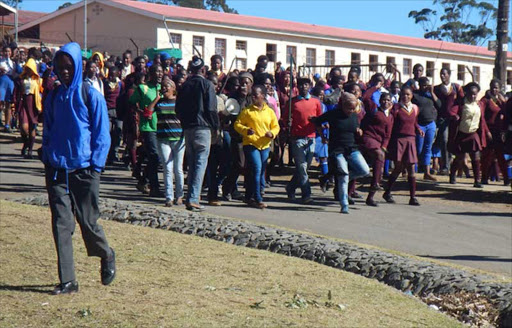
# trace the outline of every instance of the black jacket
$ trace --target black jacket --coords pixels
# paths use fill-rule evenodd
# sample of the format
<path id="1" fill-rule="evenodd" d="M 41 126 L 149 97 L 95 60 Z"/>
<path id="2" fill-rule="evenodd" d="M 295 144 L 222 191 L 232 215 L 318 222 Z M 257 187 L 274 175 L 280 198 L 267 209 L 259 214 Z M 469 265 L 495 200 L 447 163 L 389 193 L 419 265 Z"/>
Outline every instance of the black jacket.
<path id="1" fill-rule="evenodd" d="M 219 120 L 217 110 L 217 100 L 213 84 L 202 76 L 200 75 L 193 75 L 183 84 L 182 88 L 179 92 L 176 101 L 176 112 L 184 130 L 197 127 L 208 128 L 215 130 L 219 130 Z"/>

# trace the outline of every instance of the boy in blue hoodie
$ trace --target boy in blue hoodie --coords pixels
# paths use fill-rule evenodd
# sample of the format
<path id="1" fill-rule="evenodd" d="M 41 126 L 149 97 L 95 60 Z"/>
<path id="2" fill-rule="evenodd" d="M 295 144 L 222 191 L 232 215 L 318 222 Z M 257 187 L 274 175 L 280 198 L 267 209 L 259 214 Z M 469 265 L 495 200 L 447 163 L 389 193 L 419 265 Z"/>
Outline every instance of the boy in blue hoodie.
<path id="1" fill-rule="evenodd" d="M 110 148 L 109 122 L 105 99 L 96 89 L 82 85 L 82 61 L 80 47 L 77 43 L 68 43 L 56 53 L 54 61 L 55 70 L 61 85 L 51 92 L 46 99 L 44 106 L 44 121 L 42 159 L 45 165 L 46 184 L 52 216 L 52 229 L 58 257 L 58 270 L 60 282 L 53 291 L 54 295 L 78 292 L 78 283 L 75 276 L 73 254 L 72 237 L 75 227 L 74 212 L 82 232 L 82 236 L 89 256 L 97 256 L 101 258 L 101 284 L 108 285 L 113 281 L 116 272 L 114 251 L 109 246 L 102 228 L 97 222 L 99 215 L 99 190 L 100 176 Z"/>

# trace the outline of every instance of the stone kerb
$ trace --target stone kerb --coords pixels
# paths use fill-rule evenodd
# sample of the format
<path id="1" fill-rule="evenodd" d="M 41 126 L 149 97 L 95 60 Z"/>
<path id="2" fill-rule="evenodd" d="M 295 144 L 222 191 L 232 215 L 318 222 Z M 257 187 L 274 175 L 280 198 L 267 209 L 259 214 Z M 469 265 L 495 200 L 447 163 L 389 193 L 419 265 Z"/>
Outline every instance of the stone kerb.
<path id="1" fill-rule="evenodd" d="M 217 217 L 206 213 L 196 213 L 154 206 L 139 205 L 106 199 L 100 199 L 101 218 L 135 225 L 162 229 L 209 238 L 240 246 L 250 247 L 313 261 L 380 281 L 404 292 L 420 296 L 431 294 L 449 294 L 463 291 L 484 295 L 494 302 L 500 312 L 500 319 L 503 327 L 512 322 L 512 284 L 504 284 L 488 282 L 493 278 L 483 275 L 478 275 L 450 267 L 440 265 L 430 262 L 393 254 L 378 250 L 364 248 L 356 245 L 295 232 Z M 23 203 L 42 206 L 48 206 L 46 194 L 18 200 Z"/>

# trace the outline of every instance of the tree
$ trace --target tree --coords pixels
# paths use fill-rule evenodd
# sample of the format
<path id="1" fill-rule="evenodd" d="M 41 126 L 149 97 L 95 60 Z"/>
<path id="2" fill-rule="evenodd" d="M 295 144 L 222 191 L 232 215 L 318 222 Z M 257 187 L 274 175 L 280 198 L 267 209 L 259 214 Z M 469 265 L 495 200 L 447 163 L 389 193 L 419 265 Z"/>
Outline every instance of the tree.
<path id="1" fill-rule="evenodd" d="M 408 17 L 414 19 L 416 24 L 420 24 L 425 32 L 424 37 L 427 39 L 444 40 L 457 43 L 476 45 L 481 45 L 490 37 L 494 34 L 494 29 L 487 26 L 495 27 L 497 14 L 497 8 L 492 4 L 486 1 L 466 0 L 433 0 L 433 5 L 438 7 L 439 10 L 429 8 L 425 8 L 419 11 L 414 10 L 409 13 Z"/>
<path id="2" fill-rule="evenodd" d="M 145 0 L 145 1 L 153 3 L 171 5 L 175 5 L 185 7 L 201 9 L 206 9 L 216 11 L 221 11 L 227 13 L 232 13 L 239 14 L 236 10 L 230 7 L 226 4 L 226 0 Z"/>
<path id="3" fill-rule="evenodd" d="M 16 3 L 20 4 L 23 1 L 21 0 L 17 0 L 19 1 L 13 0 L 0 0 L 7 5 L 12 7 L 14 8 L 16 7 Z"/>
<path id="4" fill-rule="evenodd" d="M 72 5 L 72 3 L 68 2 L 65 3 L 60 6 L 59 6 L 57 10 L 60 10 L 68 7 Z"/>

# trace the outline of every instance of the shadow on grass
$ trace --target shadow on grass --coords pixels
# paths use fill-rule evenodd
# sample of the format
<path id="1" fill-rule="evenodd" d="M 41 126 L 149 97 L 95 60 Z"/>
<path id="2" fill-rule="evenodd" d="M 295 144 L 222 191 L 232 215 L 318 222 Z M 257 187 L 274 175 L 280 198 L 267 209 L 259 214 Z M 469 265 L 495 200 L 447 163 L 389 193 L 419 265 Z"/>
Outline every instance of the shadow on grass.
<path id="1" fill-rule="evenodd" d="M 51 284 L 48 284 L 44 285 L 18 285 L 20 286 L 14 285 L 0 285 L 0 290 L 25 292 L 29 292 L 45 294 L 51 294 L 51 292 L 55 286 L 55 285 Z M 51 286 L 51 289 L 47 289 L 50 288 Z"/>

